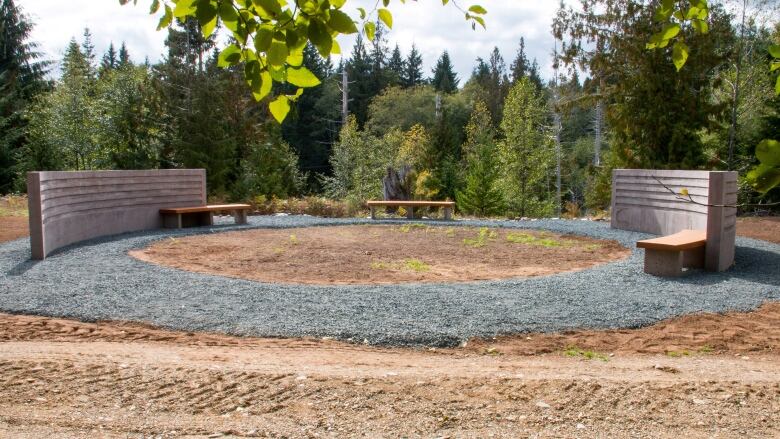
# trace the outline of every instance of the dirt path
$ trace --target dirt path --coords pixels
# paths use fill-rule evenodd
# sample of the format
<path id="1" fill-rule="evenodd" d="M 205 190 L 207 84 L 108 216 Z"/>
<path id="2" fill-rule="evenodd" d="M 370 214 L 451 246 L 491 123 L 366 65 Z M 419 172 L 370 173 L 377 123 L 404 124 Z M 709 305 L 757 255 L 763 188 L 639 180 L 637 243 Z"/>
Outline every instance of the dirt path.
<path id="1" fill-rule="evenodd" d="M 528 334 L 488 340 L 473 340 L 460 349 L 432 350 L 384 349 L 313 339 L 263 339 L 168 331 L 133 323 L 88 323 L 40 317 L 0 315 L 0 438 L 273 437 L 673 437 L 780 437 L 780 305 L 774 302 L 752 313 L 686 316 L 638 330 L 574 331 L 561 334 Z"/>

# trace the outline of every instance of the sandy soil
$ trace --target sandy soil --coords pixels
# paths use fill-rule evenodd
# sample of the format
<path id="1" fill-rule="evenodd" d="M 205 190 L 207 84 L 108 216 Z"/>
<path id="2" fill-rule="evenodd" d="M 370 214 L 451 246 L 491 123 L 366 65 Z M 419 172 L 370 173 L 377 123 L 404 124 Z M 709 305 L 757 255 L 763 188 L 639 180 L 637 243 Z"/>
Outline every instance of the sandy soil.
<path id="1" fill-rule="evenodd" d="M 58 319 L 0 314 L 0 437 L 20 438 L 235 437 L 545 437 L 780 437 L 780 303 L 769 303 L 753 313 L 691 315 L 637 330 L 575 331 L 558 334 L 526 334 L 487 340 L 472 340 L 459 349 L 430 350 L 386 349 L 339 343 L 331 340 L 238 338 L 217 334 L 173 332 L 134 323 L 103 322 L 87 323 Z M 747 234 L 742 221 L 738 233 Z M 747 227 L 763 229 L 763 222 Z"/>
<path id="2" fill-rule="evenodd" d="M 741 236 L 757 239 L 780 243 L 780 216 L 776 217 L 751 217 L 739 218 L 737 222 L 737 234 Z"/>
<path id="3" fill-rule="evenodd" d="M 21 216 L 7 216 L 5 217 L 0 217 L 0 242 L 9 241 L 28 236 L 29 232 L 29 221 L 27 217 Z"/>
<path id="4" fill-rule="evenodd" d="M 160 241 L 145 249 L 131 252 L 132 256 L 146 261 L 192 271 L 270 282 L 316 284 L 385 284 L 389 283 L 467 281 L 548 275 L 559 272 L 579 270 L 628 256 L 631 251 L 616 242 L 542 232 L 507 229 L 486 229 L 455 227 L 429 227 L 422 224 L 410 223 L 402 226 L 354 226 L 316 227 L 287 230 L 262 229 L 196 236 Z"/>

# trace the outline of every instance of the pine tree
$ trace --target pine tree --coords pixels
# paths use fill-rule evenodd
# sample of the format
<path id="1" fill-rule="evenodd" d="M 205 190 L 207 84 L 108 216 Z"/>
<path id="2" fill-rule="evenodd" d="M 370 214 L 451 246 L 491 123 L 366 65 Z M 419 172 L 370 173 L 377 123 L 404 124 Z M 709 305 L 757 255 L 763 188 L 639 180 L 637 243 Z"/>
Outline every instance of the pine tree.
<path id="1" fill-rule="evenodd" d="M 412 87 L 424 84 L 424 80 L 422 72 L 422 67 L 423 63 L 421 54 L 418 51 L 415 45 L 412 45 L 412 48 L 406 60 L 405 65 L 404 73 L 402 77 L 402 85 L 405 87 Z"/>
<path id="2" fill-rule="evenodd" d="M 516 83 L 522 78 L 530 75 L 531 66 L 525 52 L 525 45 L 524 38 L 521 37 L 517 54 L 510 67 L 512 84 Z"/>
<path id="3" fill-rule="evenodd" d="M 405 62 L 402 56 L 399 46 L 398 47 L 397 43 L 388 62 L 387 67 L 388 72 L 389 76 L 389 84 L 392 86 L 400 85 L 405 71 Z"/>
<path id="4" fill-rule="evenodd" d="M 11 191 L 21 149 L 28 143 L 28 121 L 26 110 L 35 96 L 49 87 L 45 77 L 50 63 L 42 60 L 42 55 L 38 50 L 38 44 L 28 40 L 34 26 L 13 0 L 3 0 L 0 4 L 0 194 Z"/>
<path id="5" fill-rule="evenodd" d="M 500 171 L 494 130 L 493 130 L 489 112 L 484 102 L 477 101 L 466 129 L 468 138 L 463 146 L 463 153 L 467 169 L 465 187 L 462 191 L 456 191 L 456 198 L 460 211 L 481 216 L 490 216 L 502 213 L 505 207 L 503 193 L 499 184 Z"/>
<path id="6" fill-rule="evenodd" d="M 459 81 L 452 65 L 448 52 L 445 50 L 438 60 L 436 66 L 431 73 L 433 73 L 432 84 L 437 91 L 448 93 L 457 92 Z"/>
<path id="7" fill-rule="evenodd" d="M 82 44 L 81 45 L 81 51 L 89 67 L 88 72 L 89 76 L 94 76 L 96 65 L 96 57 L 94 45 L 92 41 L 92 36 L 91 32 L 88 27 L 84 29 Z"/>
<path id="8" fill-rule="evenodd" d="M 349 113 L 355 115 L 359 126 L 363 126 L 367 120 L 368 106 L 370 101 L 375 95 L 371 76 L 372 68 L 372 61 L 366 50 L 362 36 L 358 35 L 351 56 L 346 66 L 350 82 L 349 89 L 349 98 L 350 96 Z"/>
<path id="9" fill-rule="evenodd" d="M 129 52 L 124 41 L 123 41 L 120 48 L 118 62 L 117 67 L 121 69 L 128 68 L 126 67 L 132 66 L 132 62 L 130 58 Z"/>
<path id="10" fill-rule="evenodd" d="M 101 76 L 117 68 L 117 54 L 113 44 L 113 42 L 111 42 L 108 49 L 102 58 L 100 67 L 99 72 Z"/>

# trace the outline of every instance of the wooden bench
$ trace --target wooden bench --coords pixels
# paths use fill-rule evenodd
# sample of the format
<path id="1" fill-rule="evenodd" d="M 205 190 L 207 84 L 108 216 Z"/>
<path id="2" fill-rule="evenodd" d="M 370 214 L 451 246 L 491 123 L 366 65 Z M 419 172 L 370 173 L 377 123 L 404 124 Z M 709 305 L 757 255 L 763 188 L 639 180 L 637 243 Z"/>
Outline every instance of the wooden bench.
<path id="1" fill-rule="evenodd" d="M 376 219 L 376 208 L 381 206 L 388 207 L 403 207 L 406 211 L 408 219 L 414 219 L 414 207 L 439 207 L 444 209 L 444 217 L 447 221 L 452 219 L 452 212 L 456 202 L 448 201 L 414 201 L 392 200 L 387 200 L 385 201 L 366 201 L 370 209 L 372 219 Z"/>
<path id="2" fill-rule="evenodd" d="M 705 263 L 705 249 L 707 237 L 707 230 L 691 230 L 687 229 L 674 234 L 657 238 L 639 241 L 637 243 L 637 248 L 645 248 L 644 271 L 649 274 L 668 277 L 680 276 L 685 268 L 703 268 Z"/>
<path id="3" fill-rule="evenodd" d="M 227 204 L 225 205 L 210 205 L 189 207 L 171 208 L 160 209 L 160 213 L 163 217 L 163 223 L 165 228 L 180 228 L 187 227 L 208 226 L 213 225 L 213 216 L 214 212 L 230 212 L 234 218 L 236 224 L 247 224 L 247 213 L 252 207 L 246 204 Z"/>

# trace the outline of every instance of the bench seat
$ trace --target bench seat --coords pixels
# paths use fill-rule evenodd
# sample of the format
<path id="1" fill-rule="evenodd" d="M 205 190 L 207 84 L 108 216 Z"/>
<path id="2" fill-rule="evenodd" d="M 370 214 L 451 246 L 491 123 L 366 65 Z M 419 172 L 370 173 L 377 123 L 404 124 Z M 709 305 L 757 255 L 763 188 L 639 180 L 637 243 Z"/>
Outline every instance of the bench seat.
<path id="1" fill-rule="evenodd" d="M 236 224 L 247 224 L 247 214 L 251 207 L 249 204 L 224 204 L 220 205 L 211 205 L 168 208 L 158 210 L 163 217 L 163 223 L 165 228 L 177 228 L 203 226 L 208 226 L 213 225 L 213 216 L 214 212 L 230 212 L 234 218 Z"/>
<path id="2" fill-rule="evenodd" d="M 672 277 L 680 276 L 683 272 L 683 268 L 703 268 L 705 258 L 706 230 L 684 230 L 683 231 L 670 235 L 652 239 L 637 241 L 637 248 L 645 249 L 644 269 L 646 273 L 659 276 Z"/>
<path id="3" fill-rule="evenodd" d="M 374 201 L 367 201 L 371 214 L 371 219 L 376 219 L 376 207 L 403 207 L 407 210 L 407 219 L 414 219 L 414 207 L 439 207 L 444 209 L 444 217 L 447 221 L 452 219 L 452 211 L 455 205 L 455 202 L 449 201 L 430 201 L 394 200 Z"/>

